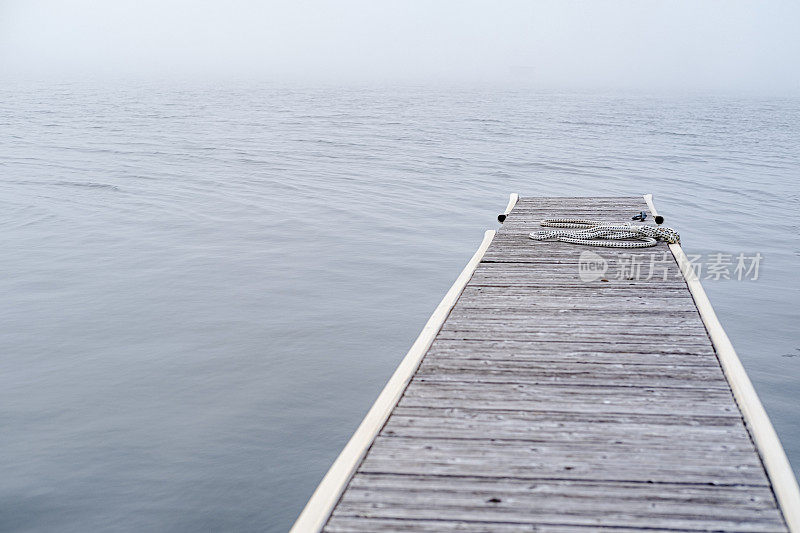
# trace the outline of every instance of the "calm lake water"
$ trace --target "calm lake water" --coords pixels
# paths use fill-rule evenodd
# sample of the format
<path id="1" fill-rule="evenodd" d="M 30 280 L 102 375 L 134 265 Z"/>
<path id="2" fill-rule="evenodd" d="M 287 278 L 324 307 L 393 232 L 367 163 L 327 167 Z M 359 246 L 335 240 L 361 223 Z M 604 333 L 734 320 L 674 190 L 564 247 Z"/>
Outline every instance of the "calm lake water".
<path id="1" fill-rule="evenodd" d="M 758 281 L 706 281 L 704 285 L 760 395 L 796 469 L 800 466 L 800 319 L 800 230 L 797 217 L 800 177 L 800 99 L 562 94 L 478 88 L 304 88 L 254 84 L 6 84 L 0 91 L 0 298 L 0 531 L 286 531 L 426 321 L 514 191 L 527 195 L 636 195 L 650 192 L 689 253 L 763 254 Z"/>

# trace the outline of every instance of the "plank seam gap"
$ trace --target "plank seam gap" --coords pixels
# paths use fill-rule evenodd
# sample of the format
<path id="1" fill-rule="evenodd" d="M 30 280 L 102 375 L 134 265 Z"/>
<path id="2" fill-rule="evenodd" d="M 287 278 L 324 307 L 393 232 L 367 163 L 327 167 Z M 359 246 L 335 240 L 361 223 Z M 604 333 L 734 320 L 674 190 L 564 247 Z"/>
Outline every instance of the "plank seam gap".
<path id="1" fill-rule="evenodd" d="M 769 488 L 770 484 L 732 483 L 710 483 L 663 481 L 649 481 L 620 479 L 606 480 L 583 478 L 567 478 L 542 476 L 538 477 L 502 476 L 464 475 L 434 474 L 415 474 L 396 472 L 368 470 L 370 471 L 359 471 L 358 475 L 383 475 L 413 477 L 426 477 L 464 479 L 493 480 L 536 481 L 553 481 L 566 482 L 589 483 L 610 485 L 622 483 L 641 485 L 683 486 L 702 487 L 718 487 Z"/>
<path id="2" fill-rule="evenodd" d="M 449 523 L 447 522 L 478 524 L 520 525 L 527 526 L 564 526 L 573 527 L 579 529 L 583 528 L 606 529 L 622 529 L 634 531 L 667 531 L 701 533 L 708 533 L 709 529 L 698 529 L 663 527 L 635 526 L 604 524 L 578 524 L 558 522 L 528 521 L 530 522 L 516 521 L 482 520 L 478 520 L 463 518 L 454 519 L 440 518 L 416 518 L 396 516 L 368 516 L 373 520 L 387 520 L 415 522 L 432 522 Z M 334 517 L 359 518 L 366 518 L 362 515 L 354 512 L 335 512 Z M 726 533 L 744 533 L 751 532 L 751 530 L 734 530 L 726 529 Z M 582 515 L 574 515 L 579 517 Z"/>

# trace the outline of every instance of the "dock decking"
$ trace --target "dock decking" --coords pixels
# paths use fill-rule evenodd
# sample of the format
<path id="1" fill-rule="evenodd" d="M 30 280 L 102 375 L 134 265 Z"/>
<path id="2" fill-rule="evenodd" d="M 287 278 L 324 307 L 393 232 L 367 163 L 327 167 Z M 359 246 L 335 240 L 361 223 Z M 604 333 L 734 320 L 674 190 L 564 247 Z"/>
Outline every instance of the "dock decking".
<path id="1" fill-rule="evenodd" d="M 732 365 L 721 359 L 710 328 L 668 245 L 638 250 L 594 248 L 564 243 L 533 241 L 527 237 L 544 217 L 572 217 L 614 222 L 627 221 L 638 211 L 652 211 L 641 197 L 626 198 L 522 198 L 515 204 L 497 233 L 489 236 L 436 313 L 296 523 L 293 531 L 359 532 L 398 531 L 674 531 L 789 531 L 797 485 L 782 453 L 764 415 L 743 408 L 754 394 L 731 385 Z M 608 264 L 606 273 L 593 280 L 582 280 L 578 270 L 582 252 L 598 253 Z M 631 270 L 633 256 L 650 272 Z"/>

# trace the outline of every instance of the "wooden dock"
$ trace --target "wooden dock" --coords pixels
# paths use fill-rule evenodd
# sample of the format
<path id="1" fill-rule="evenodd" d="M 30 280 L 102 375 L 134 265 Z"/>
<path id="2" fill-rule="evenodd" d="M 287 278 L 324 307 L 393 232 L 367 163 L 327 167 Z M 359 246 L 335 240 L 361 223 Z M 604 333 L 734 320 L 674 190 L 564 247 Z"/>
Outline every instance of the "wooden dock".
<path id="1" fill-rule="evenodd" d="M 558 242 L 532 241 L 528 236 L 544 217 L 573 217 L 621 223 L 640 211 L 655 212 L 651 198 L 518 198 L 513 194 L 501 229 L 488 233 L 480 248 L 446 296 L 368 414 L 295 523 L 294 532 L 463 531 L 741 531 L 756 532 L 799 531 L 800 493 L 779 441 L 699 282 L 687 270 L 680 244 L 637 250 L 594 248 Z M 599 253 L 608 268 L 593 280 L 578 275 L 583 252 Z M 651 271 L 631 271 L 636 259 Z"/>

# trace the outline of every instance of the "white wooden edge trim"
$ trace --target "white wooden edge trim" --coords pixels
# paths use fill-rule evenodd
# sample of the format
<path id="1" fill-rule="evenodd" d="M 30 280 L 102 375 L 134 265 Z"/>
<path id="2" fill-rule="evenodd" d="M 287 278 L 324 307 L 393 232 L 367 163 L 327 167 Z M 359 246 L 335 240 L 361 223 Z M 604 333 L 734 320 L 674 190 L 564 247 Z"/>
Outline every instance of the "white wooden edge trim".
<path id="1" fill-rule="evenodd" d="M 668 245 L 679 266 L 710 337 L 725 375 L 760 455 L 788 528 L 793 533 L 800 533 L 800 489 L 784 450 L 763 406 L 731 342 L 718 319 L 702 286 L 680 244 L 676 243 Z M 657 215 L 651 194 L 645 194 L 644 198 L 653 216 Z"/>
<path id="2" fill-rule="evenodd" d="M 519 195 L 516 193 L 511 193 L 510 195 L 508 204 L 503 214 L 508 215 L 512 210 L 515 206 L 519 199 Z"/>
<path id="3" fill-rule="evenodd" d="M 494 229 L 485 232 L 482 243 L 433 313 L 406 355 L 353 435 L 326 474 L 292 527 L 289 533 L 318 533 L 324 526 L 342 494 L 375 438 L 384 425 L 419 366 L 423 357 L 429 348 L 484 255 L 495 234 Z"/>

